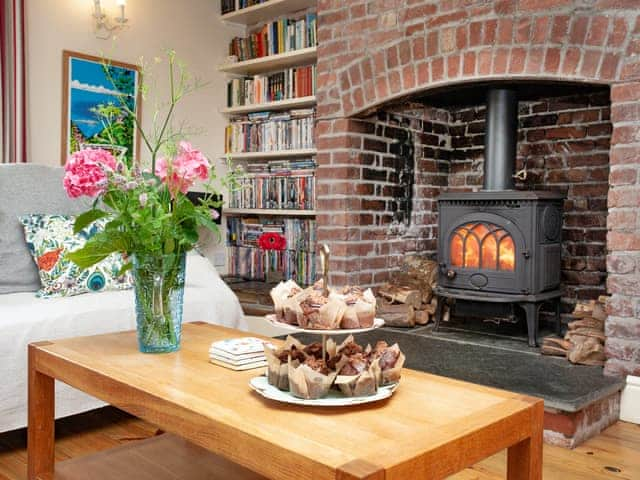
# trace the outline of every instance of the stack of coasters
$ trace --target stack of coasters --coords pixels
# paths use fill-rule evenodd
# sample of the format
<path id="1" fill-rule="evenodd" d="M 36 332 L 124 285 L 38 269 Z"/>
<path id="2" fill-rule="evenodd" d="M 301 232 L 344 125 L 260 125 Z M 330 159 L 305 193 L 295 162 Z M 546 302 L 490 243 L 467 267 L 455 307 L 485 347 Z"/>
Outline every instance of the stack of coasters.
<path id="1" fill-rule="evenodd" d="M 267 366 L 267 362 L 264 353 L 264 346 L 266 342 L 258 338 L 252 337 L 244 337 L 213 342 L 210 347 L 209 352 L 210 363 L 237 371 L 254 369 Z"/>

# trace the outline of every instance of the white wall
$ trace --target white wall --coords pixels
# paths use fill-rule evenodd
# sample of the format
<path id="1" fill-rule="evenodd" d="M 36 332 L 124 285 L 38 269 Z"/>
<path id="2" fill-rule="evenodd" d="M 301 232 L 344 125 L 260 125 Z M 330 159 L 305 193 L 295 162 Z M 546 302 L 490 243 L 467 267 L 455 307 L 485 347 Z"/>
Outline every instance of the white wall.
<path id="1" fill-rule="evenodd" d="M 27 39 L 28 147 L 29 162 L 53 165 L 60 164 L 62 85 L 62 51 L 66 49 L 136 64 L 141 56 L 151 60 L 169 48 L 175 50 L 179 58 L 187 64 L 192 74 L 204 80 L 212 81 L 210 86 L 187 97 L 175 117 L 178 121 L 187 120 L 190 125 L 205 130 L 205 134 L 192 139 L 193 143 L 213 158 L 223 152 L 224 127 L 225 119 L 217 110 L 226 103 L 225 77 L 216 71 L 216 67 L 227 55 L 229 39 L 242 32 L 223 25 L 218 19 L 219 0 L 128 0 L 126 12 L 129 22 L 127 29 L 118 34 L 115 41 L 98 39 L 93 35 L 92 16 L 93 0 L 30 0 L 26 2 Z M 111 16 L 117 13 L 116 0 L 102 0 L 103 9 Z M 142 103 L 143 124 L 148 126 L 154 107 Z M 157 71 L 157 91 L 166 92 L 167 76 Z"/>

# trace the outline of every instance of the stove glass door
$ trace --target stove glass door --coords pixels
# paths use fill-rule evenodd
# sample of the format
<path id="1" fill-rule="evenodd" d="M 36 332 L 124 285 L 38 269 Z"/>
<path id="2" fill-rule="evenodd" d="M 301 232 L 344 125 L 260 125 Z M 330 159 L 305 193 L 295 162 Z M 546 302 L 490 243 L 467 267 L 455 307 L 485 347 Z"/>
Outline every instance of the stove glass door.
<path id="1" fill-rule="evenodd" d="M 492 223 L 486 222 L 474 222 L 459 226 L 453 233 L 450 240 L 450 264 L 452 267 L 515 272 L 515 245 L 512 236 L 504 229 Z"/>

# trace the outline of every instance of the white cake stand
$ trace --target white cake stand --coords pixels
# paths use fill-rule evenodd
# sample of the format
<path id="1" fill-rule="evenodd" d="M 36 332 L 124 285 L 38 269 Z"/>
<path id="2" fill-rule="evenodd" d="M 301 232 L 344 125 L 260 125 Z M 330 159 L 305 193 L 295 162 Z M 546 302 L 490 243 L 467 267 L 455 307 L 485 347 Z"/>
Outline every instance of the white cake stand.
<path id="1" fill-rule="evenodd" d="M 292 333 L 305 333 L 315 335 L 320 335 L 322 338 L 322 343 L 323 359 L 326 358 L 326 343 L 329 336 L 336 335 L 347 335 L 367 332 L 381 327 L 385 324 L 384 320 L 380 318 L 375 318 L 372 327 L 353 329 L 333 329 L 329 330 L 315 329 L 308 329 L 278 321 L 275 314 L 269 314 L 264 317 L 271 325 L 291 332 Z"/>

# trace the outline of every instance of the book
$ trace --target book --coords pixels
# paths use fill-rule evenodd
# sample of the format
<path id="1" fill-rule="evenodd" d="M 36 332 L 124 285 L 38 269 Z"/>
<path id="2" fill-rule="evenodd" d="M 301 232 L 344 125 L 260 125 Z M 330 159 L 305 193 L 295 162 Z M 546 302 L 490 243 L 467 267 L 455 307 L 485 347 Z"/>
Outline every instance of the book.
<path id="1" fill-rule="evenodd" d="M 226 361 L 230 363 L 234 363 L 250 361 L 255 361 L 265 357 L 263 352 L 250 353 L 239 355 L 232 355 L 219 350 L 209 349 L 209 357 L 216 357 L 220 360 Z"/>
<path id="2" fill-rule="evenodd" d="M 225 153 L 266 152 L 315 148 L 315 109 L 297 109 L 286 112 L 256 112 L 238 118 L 231 122 L 225 129 Z"/>
<path id="3" fill-rule="evenodd" d="M 232 107 L 260 104 L 315 95 L 315 87 L 316 65 L 311 65 L 290 68 L 283 71 L 231 79 L 227 85 L 227 106 Z"/>
<path id="4" fill-rule="evenodd" d="M 210 353 L 209 356 L 210 360 L 214 359 L 223 362 L 233 365 L 238 366 L 257 362 L 265 360 L 265 354 L 260 354 L 254 357 L 249 358 L 235 359 L 224 356 L 214 353 Z"/>
<path id="5" fill-rule="evenodd" d="M 314 252 L 317 241 L 317 234 L 316 221 L 312 219 L 284 218 L 275 218 L 267 216 L 253 217 L 242 217 L 232 216 L 227 218 L 227 246 L 248 247 L 258 248 L 258 238 L 264 233 L 278 233 L 285 238 L 287 250 Z"/>
<path id="6" fill-rule="evenodd" d="M 252 363 L 241 365 L 235 365 L 231 364 L 215 359 L 210 359 L 210 363 L 219 366 L 230 369 L 230 370 L 239 371 L 252 370 L 250 369 L 262 368 L 267 366 L 266 360 L 263 360 Z"/>
<path id="7" fill-rule="evenodd" d="M 264 353 L 264 344 L 268 343 L 261 339 L 254 337 L 239 337 L 241 338 L 236 338 L 213 342 L 210 347 L 210 351 L 220 351 L 225 353 L 234 357 L 251 354 L 260 353 Z"/>
<path id="8" fill-rule="evenodd" d="M 313 172 L 301 171 L 274 173 L 247 173 L 238 179 L 238 188 L 231 193 L 229 203 L 230 208 L 253 209 L 276 209 L 311 210 L 315 209 L 315 176 Z"/>
<path id="9" fill-rule="evenodd" d="M 303 49 L 317 45 L 317 14 L 309 13 L 299 18 L 282 18 L 258 27 L 246 37 L 234 37 L 229 45 L 229 54 L 234 55 L 241 61 Z M 234 10 L 224 10 L 231 7 L 231 5 L 224 5 L 222 11 L 226 13 Z"/>
<path id="10" fill-rule="evenodd" d="M 312 285 L 316 280 L 316 253 L 299 250 L 265 250 L 255 247 L 249 247 L 227 246 L 227 269 L 229 275 L 249 280 L 255 280 L 264 281 L 273 276 L 273 273 L 280 273 L 282 278 L 292 279 L 301 285 Z"/>
<path id="11" fill-rule="evenodd" d="M 223 14 L 229 13 L 235 11 L 235 0 L 221 0 L 221 14 L 225 15 Z"/>

